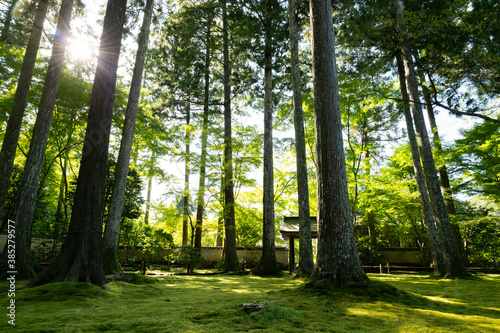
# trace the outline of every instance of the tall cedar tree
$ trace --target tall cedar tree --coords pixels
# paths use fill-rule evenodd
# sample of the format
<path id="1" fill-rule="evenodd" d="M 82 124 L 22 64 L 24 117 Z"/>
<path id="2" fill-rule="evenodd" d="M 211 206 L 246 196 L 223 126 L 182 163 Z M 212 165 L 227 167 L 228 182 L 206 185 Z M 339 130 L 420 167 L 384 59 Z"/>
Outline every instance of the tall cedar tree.
<path id="1" fill-rule="evenodd" d="M 30 279 L 35 276 L 28 259 L 31 243 L 32 228 L 39 183 L 50 129 L 61 75 L 67 39 L 69 35 L 71 15 L 74 0 L 64 0 L 61 5 L 56 32 L 53 39 L 53 48 L 47 71 L 29 150 L 23 173 L 20 190 L 18 196 L 14 220 L 18 223 L 16 240 L 17 246 L 16 250 L 17 270 L 19 278 Z"/>
<path id="2" fill-rule="evenodd" d="M 125 20 L 126 0 L 109 0 L 107 6 L 100 46 L 100 51 L 91 99 L 86 132 L 71 220 L 67 236 L 59 254 L 53 263 L 29 284 L 34 286 L 56 281 L 88 282 L 98 285 L 104 285 L 107 281 L 101 265 L 101 241 L 103 221 L 105 185 L 107 169 L 108 149 L 115 94 L 117 72 L 123 28 Z"/>
<path id="3" fill-rule="evenodd" d="M 281 272 L 276 259 L 275 240 L 274 201 L 273 135 L 272 137 L 273 123 L 273 76 L 272 72 L 273 62 L 273 49 L 272 45 L 273 37 L 273 28 L 272 11 L 278 9 L 279 4 L 272 0 L 266 0 L 264 4 L 265 5 L 264 30 L 265 37 L 264 54 L 264 147 L 263 192 L 263 241 L 262 255 L 258 265 L 251 271 L 257 275 L 273 275 Z"/>
<path id="4" fill-rule="evenodd" d="M 312 42 L 313 72 L 317 173 L 318 211 L 318 239 L 317 262 L 310 278 L 310 283 L 315 284 L 319 282 L 330 286 L 337 287 L 363 283 L 367 278 L 360 261 L 357 252 L 351 218 L 343 144 L 341 118 L 335 56 L 335 46 L 331 2 L 327 0 L 310 0 Z"/>
<path id="5" fill-rule="evenodd" d="M 23 118 L 26 107 L 27 101 L 41 38 L 42 31 L 48 6 L 48 0 L 39 0 L 37 10 L 26 49 L 16 90 L 3 142 L 0 153 L 0 217 L 3 217 L 5 202 L 10 184 L 11 176 L 19 138 Z"/>
<path id="6" fill-rule="evenodd" d="M 120 223 L 122 215 L 131 153 L 133 141 L 142 81 L 149 38 L 153 10 L 154 0 L 147 0 L 145 7 L 142 27 L 139 35 L 138 46 L 126 111 L 123 130 L 115 175 L 115 180 L 111 198 L 110 205 L 103 238 L 102 259 L 103 269 L 105 273 L 114 273 L 122 270 L 117 257 L 117 250 L 119 238 L 120 227 Z"/>
<path id="7" fill-rule="evenodd" d="M 408 92 L 407 91 L 404 64 L 400 51 L 397 55 L 397 63 L 401 93 L 403 101 L 403 111 L 406 123 L 407 131 L 414 168 L 417 186 L 423 213 L 423 218 L 435 267 L 438 273 L 442 276 L 446 275 L 446 268 L 440 242 L 436 228 L 426 184 L 420 159 L 420 155 L 413 125 L 413 119 L 411 115 Z"/>
<path id="8" fill-rule="evenodd" d="M 200 161 L 199 170 L 199 184 L 197 196 L 196 225 L 194 243 L 194 247 L 195 247 L 201 250 L 202 242 L 202 234 L 203 218 L 205 206 L 206 167 L 207 163 L 207 152 L 208 140 L 209 120 L 210 76 L 210 66 L 211 58 L 213 14 L 212 7 L 204 8 L 207 17 L 206 21 L 205 52 L 205 60 L 204 65 L 205 69 L 204 78 L 204 91 L 203 112 Z"/>
<path id="9" fill-rule="evenodd" d="M 450 222 L 441 190 L 431 147 L 425 126 L 413 61 L 411 51 L 407 44 L 406 29 L 403 23 L 403 6 L 401 0 L 395 0 L 395 9 L 397 24 L 403 43 L 402 50 L 406 76 L 416 132 L 426 181 L 434 217 L 439 233 L 446 266 L 447 276 L 453 277 L 468 276 L 467 270 L 463 262 L 454 236 L 452 231 Z"/>
<path id="10" fill-rule="evenodd" d="M 313 270 L 314 265 L 311 234 L 309 198 L 306 152 L 302 100 L 301 78 L 298 45 L 299 38 L 296 7 L 296 0 L 288 0 L 289 7 L 288 11 L 290 40 L 291 66 L 291 74 L 293 94 L 293 102 L 295 137 L 296 157 L 297 177 L 299 216 L 299 260 L 297 277 L 309 277 Z"/>
<path id="11" fill-rule="evenodd" d="M 230 77 L 231 73 L 230 69 L 229 52 L 228 22 L 227 9 L 227 0 L 221 0 L 223 19 L 223 58 L 224 76 L 224 149 L 223 172 L 224 219 L 225 238 L 224 245 L 224 271 L 233 271 L 238 269 L 238 260 L 236 248 L 235 208 L 233 172 L 232 141 L 232 133 L 231 124 L 232 120 L 231 109 L 231 90 Z"/>

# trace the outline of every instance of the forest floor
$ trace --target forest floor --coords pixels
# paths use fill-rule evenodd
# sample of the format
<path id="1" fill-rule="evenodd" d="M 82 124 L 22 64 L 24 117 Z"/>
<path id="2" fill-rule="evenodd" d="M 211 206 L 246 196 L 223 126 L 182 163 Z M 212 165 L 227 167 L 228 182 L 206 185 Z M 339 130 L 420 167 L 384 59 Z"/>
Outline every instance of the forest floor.
<path id="1" fill-rule="evenodd" d="M 13 298 L 9 298 L 6 292 L 9 288 L 7 281 L 0 282 L 0 332 L 8 331 L 13 328 L 6 313 L 10 299 L 15 299 L 15 330 L 22 332 L 262 332 L 500 332 L 500 275 L 488 275 L 480 274 L 468 279 L 439 279 L 427 274 L 369 274 L 370 280 L 388 283 L 398 289 L 384 287 L 373 291 L 361 289 L 321 291 L 304 288 L 304 280 L 293 280 L 289 275 L 273 278 L 265 278 L 249 275 L 244 276 L 228 275 L 172 275 L 150 278 L 141 277 L 134 283 L 114 281 L 101 288 L 90 284 L 65 282 L 18 290 Z M 263 309 L 247 315 L 242 307 L 244 303 L 263 303 Z M 28 281 L 17 281 L 17 288 L 21 287 Z"/>

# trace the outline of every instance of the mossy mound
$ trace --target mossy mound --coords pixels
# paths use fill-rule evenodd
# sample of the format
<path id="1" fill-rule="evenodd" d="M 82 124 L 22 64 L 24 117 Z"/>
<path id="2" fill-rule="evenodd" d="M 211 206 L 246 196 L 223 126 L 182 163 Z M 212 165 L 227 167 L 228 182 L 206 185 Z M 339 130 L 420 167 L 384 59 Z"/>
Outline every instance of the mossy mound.
<path id="1" fill-rule="evenodd" d="M 69 299 L 77 299 L 88 298 L 105 297 L 109 294 L 99 286 L 83 282 L 56 282 L 36 287 L 23 289 L 16 292 L 16 300 L 21 301 L 65 301 Z"/>
<path id="2" fill-rule="evenodd" d="M 159 283 L 158 279 L 139 274 L 131 273 L 117 273 L 112 277 L 112 281 L 120 281 L 138 285 L 141 284 L 148 284 Z"/>
<path id="3" fill-rule="evenodd" d="M 250 317 L 254 324 L 265 327 L 277 321 L 288 321 L 293 319 L 302 318 L 303 316 L 302 312 L 291 308 L 277 305 L 270 302 L 263 303 L 262 309 L 258 311 L 252 312 L 247 315 Z"/>
<path id="4" fill-rule="evenodd" d="M 300 289 L 307 292 L 316 292 L 324 295 L 349 294 L 354 296 L 376 298 L 383 296 L 399 297 L 403 293 L 395 287 L 389 283 L 367 280 L 365 282 L 357 284 L 351 284 L 345 287 L 334 287 L 332 283 L 327 279 L 317 281 L 314 283 L 308 283 Z"/>

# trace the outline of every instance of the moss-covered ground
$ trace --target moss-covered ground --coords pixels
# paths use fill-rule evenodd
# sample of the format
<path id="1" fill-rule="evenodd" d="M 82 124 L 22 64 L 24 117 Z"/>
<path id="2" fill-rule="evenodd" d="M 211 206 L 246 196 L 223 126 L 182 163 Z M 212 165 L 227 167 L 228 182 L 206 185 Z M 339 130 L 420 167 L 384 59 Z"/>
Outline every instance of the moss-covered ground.
<path id="1" fill-rule="evenodd" d="M 478 275 L 469 279 L 438 279 L 430 275 L 414 274 L 400 274 L 386 275 L 370 274 L 371 281 L 387 283 L 397 288 L 377 283 L 364 288 L 324 291 L 304 287 L 304 281 L 294 280 L 289 276 L 264 278 L 254 276 L 216 275 L 175 275 L 141 279 L 130 283 L 117 281 L 109 283 L 103 288 L 83 283 L 56 283 L 40 287 L 18 290 L 15 295 L 16 305 L 16 327 L 9 326 L 6 308 L 8 304 L 7 281 L 0 282 L 0 298 L 1 314 L 0 331 L 41 332 L 317 332 L 500 332 L 500 275 Z M 240 306 L 244 303 L 264 303 L 262 311 L 246 314 Z M 17 287 L 23 286 L 27 281 L 17 281 Z"/>

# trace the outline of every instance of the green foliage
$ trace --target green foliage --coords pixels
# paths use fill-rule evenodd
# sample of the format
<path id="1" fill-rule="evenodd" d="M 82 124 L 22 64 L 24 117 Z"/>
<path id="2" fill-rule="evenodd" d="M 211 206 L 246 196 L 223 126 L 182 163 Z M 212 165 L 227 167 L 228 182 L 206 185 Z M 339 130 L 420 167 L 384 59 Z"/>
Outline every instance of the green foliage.
<path id="1" fill-rule="evenodd" d="M 463 138 L 456 140 L 452 148 L 450 148 L 451 153 L 450 162 L 452 166 L 452 172 L 459 173 L 460 176 L 456 185 L 455 189 L 470 195 L 481 195 L 489 197 L 496 203 L 500 203 L 500 136 L 499 125 L 491 122 L 484 122 L 476 125 L 472 128 L 463 132 Z"/>

